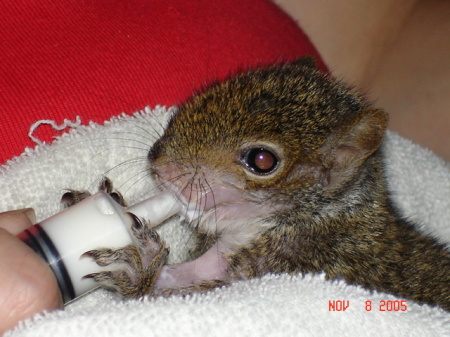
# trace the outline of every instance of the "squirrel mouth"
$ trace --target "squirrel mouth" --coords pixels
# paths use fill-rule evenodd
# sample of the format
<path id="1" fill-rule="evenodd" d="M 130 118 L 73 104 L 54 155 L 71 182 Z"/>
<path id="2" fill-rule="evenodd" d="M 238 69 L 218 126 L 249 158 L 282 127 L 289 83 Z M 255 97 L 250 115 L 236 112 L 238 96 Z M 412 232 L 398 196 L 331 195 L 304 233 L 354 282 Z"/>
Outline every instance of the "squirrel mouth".
<path id="1" fill-rule="evenodd" d="M 237 220 L 247 220 L 251 218 L 256 218 L 267 215 L 267 203 L 263 201 L 265 199 L 263 195 L 252 193 L 248 191 L 238 182 L 229 177 L 205 171 L 200 173 L 198 169 L 193 173 L 180 168 L 173 163 L 159 165 L 153 171 L 159 186 L 163 189 L 170 190 L 180 201 L 183 205 L 182 217 L 189 222 L 196 220 L 199 222 L 208 221 Z"/>
<path id="2" fill-rule="evenodd" d="M 171 190 L 183 205 L 183 211 L 180 213 L 184 219 L 190 222 L 201 217 L 207 213 L 216 213 L 221 219 L 232 218 L 239 218 L 246 217 L 245 210 L 251 204 L 255 205 L 255 201 L 248 200 L 238 188 L 228 184 L 209 185 L 207 189 L 199 190 L 192 186 L 188 186 L 181 190 L 179 186 L 167 181 L 160 181 L 162 186 L 166 189 Z"/>

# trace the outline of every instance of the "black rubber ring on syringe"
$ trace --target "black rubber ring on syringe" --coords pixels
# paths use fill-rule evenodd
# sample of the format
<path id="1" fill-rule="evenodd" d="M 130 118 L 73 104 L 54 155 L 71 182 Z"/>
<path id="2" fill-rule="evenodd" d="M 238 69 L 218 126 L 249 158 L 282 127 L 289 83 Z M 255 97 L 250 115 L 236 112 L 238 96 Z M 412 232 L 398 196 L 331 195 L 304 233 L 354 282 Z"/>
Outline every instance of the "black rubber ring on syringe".
<path id="1" fill-rule="evenodd" d="M 20 239 L 37 253 L 51 268 L 57 280 L 63 299 L 64 303 L 67 303 L 75 298 L 75 293 L 71 279 L 57 249 L 43 228 L 38 223 L 32 227 L 19 234 L 18 237 Z"/>

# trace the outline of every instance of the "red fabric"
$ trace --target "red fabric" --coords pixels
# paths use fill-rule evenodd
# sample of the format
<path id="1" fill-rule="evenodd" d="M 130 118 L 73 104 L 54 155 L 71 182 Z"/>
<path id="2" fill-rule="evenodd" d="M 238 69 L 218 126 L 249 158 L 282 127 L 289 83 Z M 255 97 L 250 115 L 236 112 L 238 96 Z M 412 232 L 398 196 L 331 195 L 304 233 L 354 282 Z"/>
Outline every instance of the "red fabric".
<path id="1" fill-rule="evenodd" d="M 271 2 L 263 0 L 197 0 L 193 1 L 179 0 L 68 0 L 64 1 L 4 0 L 0 12 L 0 132 L 1 136 L 0 163 L 23 152 L 25 147 L 35 145 L 28 137 L 30 126 L 38 120 L 49 119 L 61 124 L 65 118 L 72 120 L 79 115 L 84 125 L 90 121 L 101 122 L 123 112 L 131 113 L 146 106 L 164 105 L 169 106 L 178 104 L 213 80 L 227 77 L 238 71 L 263 64 L 293 60 L 305 54 L 318 54 L 302 31 Z M 38 128 L 35 134 L 40 140 L 51 141 L 56 132 L 47 125 Z"/>

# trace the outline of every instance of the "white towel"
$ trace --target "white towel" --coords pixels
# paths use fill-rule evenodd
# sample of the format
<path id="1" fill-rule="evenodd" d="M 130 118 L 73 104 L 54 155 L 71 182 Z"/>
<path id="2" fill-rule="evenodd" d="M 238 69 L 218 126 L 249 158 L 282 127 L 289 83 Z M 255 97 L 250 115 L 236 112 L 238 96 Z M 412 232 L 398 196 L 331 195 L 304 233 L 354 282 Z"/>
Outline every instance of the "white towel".
<path id="1" fill-rule="evenodd" d="M 67 305 L 65 310 L 42 314 L 21 323 L 6 336 L 134 336 L 381 336 L 450 336 L 450 314 L 441 309 L 406 301 L 406 311 L 399 310 L 400 299 L 388 294 L 367 291 L 357 286 L 350 286 L 341 281 L 327 282 L 322 275 L 289 276 L 285 275 L 267 275 L 263 278 L 238 282 L 228 287 L 183 298 L 177 297 L 123 301 L 106 291 L 97 290 Z M 132 116 L 123 115 L 101 125 L 94 124 L 79 127 L 64 135 L 50 145 L 41 145 L 0 167 L 0 211 L 25 207 L 34 207 L 40 221 L 59 211 L 60 197 L 66 188 L 96 190 L 98 183 L 104 175 L 110 177 L 129 202 L 133 203 L 154 193 L 154 186 L 147 172 L 146 154 L 154 140 L 161 132 L 169 114 L 175 110 L 158 107 L 153 110 L 147 109 Z M 407 217 L 418 222 L 424 232 L 431 233 L 444 242 L 450 243 L 450 165 L 429 151 L 389 131 L 384 144 L 389 184 L 396 202 Z M 176 219 L 170 219 L 158 230 L 171 248 L 171 263 L 187 259 L 190 231 Z"/>

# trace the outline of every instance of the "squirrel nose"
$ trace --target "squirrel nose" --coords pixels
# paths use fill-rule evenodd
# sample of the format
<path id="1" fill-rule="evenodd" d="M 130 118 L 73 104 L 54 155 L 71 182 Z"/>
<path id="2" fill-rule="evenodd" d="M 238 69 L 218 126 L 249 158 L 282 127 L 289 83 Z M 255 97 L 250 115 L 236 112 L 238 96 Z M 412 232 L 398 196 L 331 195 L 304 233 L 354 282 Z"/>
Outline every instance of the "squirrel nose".
<path id="1" fill-rule="evenodd" d="M 162 145 L 160 141 L 158 139 L 151 148 L 148 153 L 147 158 L 151 164 L 152 163 L 155 162 L 158 157 L 160 156 L 162 149 Z"/>

